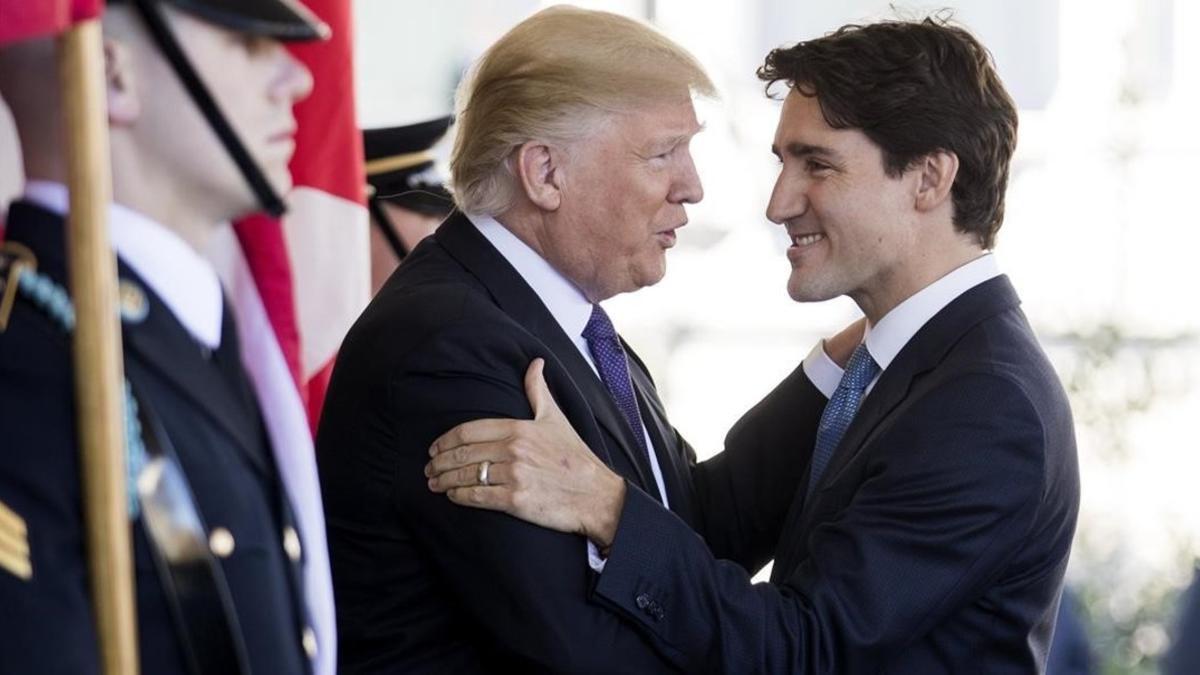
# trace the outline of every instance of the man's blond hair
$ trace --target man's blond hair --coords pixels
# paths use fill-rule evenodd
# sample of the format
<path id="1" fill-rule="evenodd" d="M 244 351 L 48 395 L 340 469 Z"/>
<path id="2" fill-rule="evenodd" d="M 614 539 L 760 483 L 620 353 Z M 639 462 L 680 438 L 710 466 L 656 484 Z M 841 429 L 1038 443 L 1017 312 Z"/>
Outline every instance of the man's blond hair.
<path id="1" fill-rule="evenodd" d="M 517 25 L 486 51 L 460 84 L 456 97 L 456 134 L 451 155 L 451 182 L 457 205 L 465 212 L 496 216 L 507 210 L 513 203 L 515 182 L 509 160 L 514 150 L 532 139 L 565 145 L 586 136 L 608 117 L 670 96 L 715 95 L 714 85 L 692 54 L 646 24 L 614 14 L 561 6 L 543 10 Z"/>

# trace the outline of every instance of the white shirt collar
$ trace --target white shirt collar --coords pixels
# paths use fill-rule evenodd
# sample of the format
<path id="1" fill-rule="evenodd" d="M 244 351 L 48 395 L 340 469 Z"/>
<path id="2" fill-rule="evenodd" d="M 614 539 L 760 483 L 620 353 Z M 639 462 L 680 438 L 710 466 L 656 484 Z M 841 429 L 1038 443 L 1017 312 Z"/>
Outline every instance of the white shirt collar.
<path id="1" fill-rule="evenodd" d="M 591 315 L 592 305 L 578 288 L 524 242 L 492 217 L 468 214 L 467 217 L 483 235 L 516 270 L 529 285 L 554 317 L 562 329 L 578 346 L 584 345 L 582 333 Z M 584 357 L 590 361 L 590 355 L 583 346 Z"/>
<path id="2" fill-rule="evenodd" d="M 222 325 L 223 296 L 219 280 L 211 264 L 168 228 L 131 209 L 114 203 L 110 205 L 109 222 L 111 243 L 117 255 L 137 273 L 148 287 L 156 293 L 190 334 L 205 347 L 212 349 L 219 347 Z M 47 181 L 28 181 L 24 193 L 26 199 L 60 215 L 66 216 L 69 208 L 69 196 L 65 184 Z"/>
<path id="3" fill-rule="evenodd" d="M 875 325 L 867 328 L 865 340 L 868 350 L 882 371 L 886 369 L 902 349 L 929 320 L 953 301 L 968 290 L 999 275 L 1000 271 L 993 254 L 986 253 L 950 272 L 896 306 Z"/>
<path id="4" fill-rule="evenodd" d="M 530 286 L 599 378 L 599 373 L 586 341 L 582 334 L 591 316 L 593 306 L 579 289 L 529 246 L 492 217 L 468 214 L 467 218 Z M 655 453 L 651 450 L 649 457 L 653 477 L 665 506 L 670 507 L 661 466 Z M 603 565 L 593 545 L 589 542 L 589 561 L 595 571 L 602 571 Z M 643 422 L 641 433 L 647 448 L 655 447 Z"/>

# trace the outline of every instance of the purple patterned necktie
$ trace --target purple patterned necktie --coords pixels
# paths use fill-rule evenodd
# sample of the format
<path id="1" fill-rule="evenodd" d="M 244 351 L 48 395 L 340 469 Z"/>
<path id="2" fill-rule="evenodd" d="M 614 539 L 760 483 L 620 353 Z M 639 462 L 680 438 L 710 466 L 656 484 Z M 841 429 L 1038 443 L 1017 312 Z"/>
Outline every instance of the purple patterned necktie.
<path id="1" fill-rule="evenodd" d="M 808 486 L 808 494 L 811 495 L 818 481 L 828 465 L 834 452 L 859 409 L 865 389 L 881 370 L 868 351 L 865 343 L 861 343 L 854 351 L 841 380 L 823 412 L 818 430 Z"/>
<path id="2" fill-rule="evenodd" d="M 639 462 L 649 479 L 652 475 L 649 465 L 649 452 L 645 442 L 642 420 L 630 377 L 626 356 L 614 327 L 604 310 L 598 305 L 593 305 L 593 311 L 582 333 L 587 343 L 602 381 L 633 432 L 643 461 Z M 652 482 L 647 487 L 657 496 L 657 486 Z"/>

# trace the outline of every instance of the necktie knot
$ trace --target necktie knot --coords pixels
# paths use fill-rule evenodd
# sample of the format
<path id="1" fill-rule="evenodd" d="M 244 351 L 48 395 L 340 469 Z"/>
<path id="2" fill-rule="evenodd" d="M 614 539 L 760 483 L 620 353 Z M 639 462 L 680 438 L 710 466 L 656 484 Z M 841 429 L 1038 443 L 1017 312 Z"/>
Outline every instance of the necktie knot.
<path id="1" fill-rule="evenodd" d="M 869 352 L 865 343 L 861 343 L 854 351 L 843 376 L 843 381 L 846 386 L 861 391 L 865 389 L 879 372 L 880 368 Z"/>
<path id="2" fill-rule="evenodd" d="M 855 349 L 839 383 L 823 412 L 817 435 L 808 486 L 808 494 L 812 493 L 831 460 L 834 453 L 859 409 L 866 388 L 881 370 L 863 342 Z"/>
<path id="3" fill-rule="evenodd" d="M 596 304 L 593 309 L 588 321 L 582 333 L 583 337 L 590 342 L 597 340 L 617 340 L 617 334 L 614 326 L 606 313 L 600 305 Z"/>

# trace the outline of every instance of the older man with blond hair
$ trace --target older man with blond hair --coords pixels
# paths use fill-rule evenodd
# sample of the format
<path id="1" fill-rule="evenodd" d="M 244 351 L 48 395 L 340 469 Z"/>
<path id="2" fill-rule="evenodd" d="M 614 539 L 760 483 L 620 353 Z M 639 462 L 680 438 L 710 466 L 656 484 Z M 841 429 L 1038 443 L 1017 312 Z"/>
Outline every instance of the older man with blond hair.
<path id="1" fill-rule="evenodd" d="M 600 302 L 655 283 L 665 274 L 665 256 L 687 218 L 685 206 L 703 197 L 688 143 L 700 129 L 691 98 L 714 93 L 712 83 L 690 53 L 637 21 L 602 12 L 557 7 L 536 14 L 512 29 L 484 54 L 459 90 L 451 179 L 459 210 L 417 248 L 383 288 L 349 333 L 335 368 L 317 443 L 329 528 L 344 672 L 657 672 L 673 670 L 640 633 L 588 597 L 601 556 L 580 534 L 557 534 L 490 511 L 461 508 L 429 490 L 423 472 L 432 440 L 459 423 L 483 417 L 530 418 L 523 382 L 530 360 L 544 358 L 546 379 L 570 422 L 612 473 L 581 463 L 577 469 L 657 501 L 703 533 L 704 518 L 691 471 L 695 454 L 668 422 L 646 369 L 615 331 Z M 481 485 L 537 479 L 485 462 L 465 469 Z M 746 546 L 721 550 L 735 558 Z"/>

